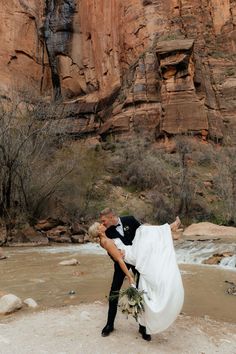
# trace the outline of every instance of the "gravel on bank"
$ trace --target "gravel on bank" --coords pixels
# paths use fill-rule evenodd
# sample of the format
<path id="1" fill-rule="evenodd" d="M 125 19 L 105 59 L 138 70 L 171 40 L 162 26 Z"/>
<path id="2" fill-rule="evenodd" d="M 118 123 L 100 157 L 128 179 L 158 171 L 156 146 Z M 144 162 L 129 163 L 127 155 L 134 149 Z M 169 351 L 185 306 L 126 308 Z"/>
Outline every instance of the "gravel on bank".
<path id="1" fill-rule="evenodd" d="M 58 309 L 52 309 L 45 311 L 18 315 L 5 318 L 0 322 L 0 354 L 7 354 L 119 354 L 146 354 L 236 354 L 236 325 L 228 323 L 224 323 L 213 321 L 207 318 L 196 318 L 180 315 L 174 324 L 167 330 L 159 334 L 153 335 L 151 342 L 145 342 L 138 333 L 138 325 L 132 317 L 127 320 L 125 316 L 118 312 L 114 333 L 105 338 L 101 337 L 101 330 L 105 323 L 107 311 L 107 306 L 101 303 L 95 303 L 93 304 L 74 306 Z"/>

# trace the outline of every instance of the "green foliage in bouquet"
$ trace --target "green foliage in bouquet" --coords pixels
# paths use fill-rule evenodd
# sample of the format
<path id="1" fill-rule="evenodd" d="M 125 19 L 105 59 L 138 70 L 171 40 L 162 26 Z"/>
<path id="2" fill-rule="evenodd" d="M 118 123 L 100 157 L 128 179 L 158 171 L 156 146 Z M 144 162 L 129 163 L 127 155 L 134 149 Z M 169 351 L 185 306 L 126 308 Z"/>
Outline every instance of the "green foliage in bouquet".
<path id="1" fill-rule="evenodd" d="M 144 311 L 144 307 L 143 302 L 144 302 L 143 297 L 144 291 L 139 291 L 136 287 L 132 286 L 129 287 L 129 288 L 122 290 L 116 294 L 111 295 L 110 298 L 112 300 L 117 299 L 115 298 L 119 297 L 119 306 L 121 309 L 122 313 L 126 314 L 128 319 L 128 315 L 132 315 L 135 319 L 136 321 L 138 320 L 138 316 Z"/>

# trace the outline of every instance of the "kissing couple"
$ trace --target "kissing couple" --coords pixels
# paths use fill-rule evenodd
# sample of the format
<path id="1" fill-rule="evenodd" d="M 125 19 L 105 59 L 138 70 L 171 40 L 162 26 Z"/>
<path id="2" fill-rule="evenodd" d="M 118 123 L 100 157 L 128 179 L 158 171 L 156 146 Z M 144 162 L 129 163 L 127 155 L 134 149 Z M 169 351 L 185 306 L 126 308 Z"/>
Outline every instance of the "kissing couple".
<path id="1" fill-rule="evenodd" d="M 158 226 L 152 225 L 142 224 L 133 216 L 123 216 L 119 217 L 111 208 L 106 208 L 100 212 L 100 223 L 96 222 L 89 228 L 89 233 L 92 238 L 98 238 L 100 244 L 108 253 L 114 262 L 114 272 L 109 297 L 109 305 L 107 322 L 101 333 L 104 338 L 114 331 L 114 324 L 117 311 L 118 299 L 113 297 L 114 293 L 119 292 L 122 286 L 125 277 L 126 275 L 131 286 L 135 283 L 134 279 L 129 270 L 132 269 L 133 274 L 137 276 L 137 280 L 136 287 L 143 292 L 144 310 L 138 317 L 139 328 L 139 332 L 144 340 L 151 341 L 151 335 L 163 331 L 171 325 L 177 317 L 182 308 L 184 297 L 184 291 L 180 272 L 177 264 L 172 235 L 171 231 L 176 231 L 180 226 L 181 222 L 178 216 L 172 224 L 166 224 Z"/>

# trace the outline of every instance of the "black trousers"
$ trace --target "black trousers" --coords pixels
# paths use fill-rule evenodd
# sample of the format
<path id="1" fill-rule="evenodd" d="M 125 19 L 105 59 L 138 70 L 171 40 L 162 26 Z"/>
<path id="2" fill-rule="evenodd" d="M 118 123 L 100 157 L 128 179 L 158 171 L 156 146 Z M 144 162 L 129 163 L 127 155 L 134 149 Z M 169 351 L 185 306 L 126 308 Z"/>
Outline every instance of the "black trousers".
<path id="1" fill-rule="evenodd" d="M 109 295 L 110 296 L 116 294 L 121 289 L 125 276 L 124 272 L 121 269 L 118 263 L 114 261 L 114 273 L 111 288 Z M 109 306 L 108 313 L 107 325 L 112 326 L 114 325 L 114 321 L 116 316 L 118 303 L 118 297 L 116 298 L 111 300 L 109 297 Z M 126 263 L 126 265 L 129 269 L 131 268 L 135 276 L 137 273 L 137 284 L 136 284 L 138 287 L 139 275 L 139 274 L 135 267 Z"/>

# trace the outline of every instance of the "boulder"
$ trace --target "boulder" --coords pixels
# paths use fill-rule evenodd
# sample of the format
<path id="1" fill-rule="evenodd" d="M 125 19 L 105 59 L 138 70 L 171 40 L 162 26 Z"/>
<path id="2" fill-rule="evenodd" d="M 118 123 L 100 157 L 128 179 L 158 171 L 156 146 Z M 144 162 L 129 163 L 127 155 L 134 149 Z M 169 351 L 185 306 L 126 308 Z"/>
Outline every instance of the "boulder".
<path id="1" fill-rule="evenodd" d="M 183 239 L 194 240 L 220 239 L 236 241 L 236 228 L 232 227 L 222 226 L 207 222 L 203 222 L 199 223 L 195 223 L 186 228 L 183 233 Z"/>
<path id="2" fill-rule="evenodd" d="M 36 225 L 34 225 L 34 226 L 36 230 L 46 231 L 51 229 L 59 225 L 59 223 L 60 223 L 58 219 L 48 218 L 47 219 L 41 220 L 40 219 Z"/>
<path id="3" fill-rule="evenodd" d="M 228 257 L 232 257 L 233 255 L 233 253 L 231 252 L 223 252 L 225 253 L 217 254 L 212 254 L 214 255 L 210 257 L 202 262 L 203 264 L 214 265 L 219 264 L 223 258 Z"/>
<path id="4" fill-rule="evenodd" d="M 90 238 L 88 234 L 87 233 L 84 237 L 84 243 L 89 242 L 90 242 Z"/>
<path id="5" fill-rule="evenodd" d="M 87 233 L 84 235 L 85 234 L 81 235 L 82 234 L 77 235 L 73 235 L 71 236 L 71 240 L 73 243 L 77 243 L 82 244 L 90 241 L 89 235 Z"/>
<path id="6" fill-rule="evenodd" d="M 78 260 L 74 259 L 68 259 L 70 260 L 65 260 L 60 262 L 59 265 L 70 266 L 78 265 L 79 264 Z"/>
<path id="7" fill-rule="evenodd" d="M 68 236 L 61 236 L 50 234 L 48 237 L 49 241 L 59 243 L 70 243 L 72 242 L 70 237 Z"/>
<path id="8" fill-rule="evenodd" d="M 74 222 L 73 224 L 72 222 L 71 229 L 70 227 L 71 232 L 74 236 L 75 233 L 75 235 L 80 234 L 78 235 L 83 235 L 87 233 L 87 231 L 86 227 L 85 227 L 79 223 L 78 222 Z"/>
<path id="9" fill-rule="evenodd" d="M 38 306 L 37 302 L 33 299 L 32 298 L 28 298 L 23 301 L 24 303 L 25 304 L 32 308 L 34 308 L 38 307 Z"/>
<path id="10" fill-rule="evenodd" d="M 84 235 L 73 235 L 72 234 L 71 239 L 73 243 L 78 243 L 83 244 L 84 242 Z"/>
<path id="11" fill-rule="evenodd" d="M 236 296 L 236 286 L 234 285 L 230 287 L 226 290 L 226 292 L 227 294 Z"/>
<path id="12" fill-rule="evenodd" d="M 16 244 L 16 245 L 24 243 L 29 243 L 32 245 L 47 245 L 49 242 L 47 238 L 41 233 L 37 231 L 32 227 L 27 227 L 25 228 L 20 230 L 16 230 L 11 233 L 11 237 L 9 238 L 9 242 L 11 245 Z"/>
<path id="13" fill-rule="evenodd" d="M 0 298 L 0 314 L 8 314 L 14 312 L 22 307 L 22 303 L 21 299 L 16 296 L 12 294 L 8 294 L 3 296 Z"/>
<path id="14" fill-rule="evenodd" d="M 71 234 L 70 230 L 68 226 L 58 226 L 50 230 L 46 233 L 49 240 L 54 242 L 67 243 L 71 243 Z"/>

